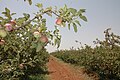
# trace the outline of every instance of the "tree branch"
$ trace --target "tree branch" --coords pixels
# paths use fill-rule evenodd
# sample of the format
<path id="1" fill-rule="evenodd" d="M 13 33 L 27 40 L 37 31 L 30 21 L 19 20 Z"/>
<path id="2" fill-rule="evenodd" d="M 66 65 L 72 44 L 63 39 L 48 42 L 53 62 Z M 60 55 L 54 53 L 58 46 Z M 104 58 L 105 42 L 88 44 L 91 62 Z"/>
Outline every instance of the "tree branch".
<path id="1" fill-rule="evenodd" d="M 52 13 L 59 17 L 61 16 L 59 15 L 53 11 L 51 11 Z"/>
<path id="2" fill-rule="evenodd" d="M 24 27 L 32 21 L 38 17 L 35 16 L 34 18 L 26 22 L 22 25 L 21 26 L 14 29 L 15 30 L 17 30 L 23 27 Z"/>
<path id="3" fill-rule="evenodd" d="M 37 18 L 39 17 L 35 16 L 34 18 L 26 22 L 22 25 L 21 26 L 14 29 L 15 30 L 17 30 L 23 27 L 24 27 L 31 22 Z M 59 15 L 53 11 L 51 10 L 47 10 L 49 11 L 46 11 L 40 14 L 41 15 L 46 14 L 44 13 L 50 12 L 54 14 L 59 17 L 61 16 Z"/>

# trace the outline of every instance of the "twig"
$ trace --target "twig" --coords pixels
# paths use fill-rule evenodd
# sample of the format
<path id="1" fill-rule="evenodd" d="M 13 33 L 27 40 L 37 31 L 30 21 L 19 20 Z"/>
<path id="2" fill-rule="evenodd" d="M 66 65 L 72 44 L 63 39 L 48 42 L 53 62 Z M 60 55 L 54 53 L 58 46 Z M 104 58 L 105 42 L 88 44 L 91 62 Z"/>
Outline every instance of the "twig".
<path id="1" fill-rule="evenodd" d="M 34 18 L 26 22 L 22 25 L 21 26 L 14 29 L 15 30 L 17 30 L 23 27 L 24 27 L 32 21 L 38 17 L 35 16 Z"/>
<path id="2" fill-rule="evenodd" d="M 52 13 L 59 17 L 61 16 L 57 14 L 53 11 L 51 11 Z"/>

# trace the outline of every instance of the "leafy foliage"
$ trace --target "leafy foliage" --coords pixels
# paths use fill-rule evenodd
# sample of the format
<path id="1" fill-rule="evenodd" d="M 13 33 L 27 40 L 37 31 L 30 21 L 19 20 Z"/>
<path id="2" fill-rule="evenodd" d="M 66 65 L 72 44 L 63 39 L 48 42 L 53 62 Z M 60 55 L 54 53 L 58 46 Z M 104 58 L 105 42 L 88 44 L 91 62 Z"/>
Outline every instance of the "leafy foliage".
<path id="1" fill-rule="evenodd" d="M 7 79 L 14 80 L 12 79 L 20 80 L 18 79 L 25 80 L 31 75 L 34 74 L 43 74 L 44 71 L 46 71 L 46 69 L 45 65 L 48 60 L 49 55 L 48 54 L 46 51 L 46 49 L 44 48 L 38 52 L 37 53 L 35 48 L 31 48 L 32 45 L 31 42 L 35 42 L 37 41 L 34 36 L 31 30 L 30 32 L 30 29 L 34 26 L 31 24 L 24 25 L 26 24 L 21 25 L 23 24 L 21 23 L 27 22 L 28 18 L 29 20 L 29 15 L 24 13 L 24 17 L 16 19 L 16 22 L 17 25 L 11 27 L 13 27 L 13 30 L 9 32 L 5 30 L 5 27 L 7 26 L 3 26 L 7 23 L 9 23 L 9 22 L 12 18 L 13 17 L 7 15 L 10 14 L 10 10 L 6 8 L 6 15 L 5 13 L 6 18 L 2 18 L 1 22 L 0 20 L 1 25 L 1 29 L 0 27 L 1 33 L 2 33 L 4 29 L 4 31 L 6 35 L 3 37 L 4 36 L 0 36 L 0 40 L 4 40 L 5 42 L 5 43 L 0 45 L 0 79 L 4 80 Z M 18 25 L 19 25 L 20 26 L 16 26 Z M 21 26 L 23 27 L 18 27 Z M 37 43 L 36 44 L 37 46 Z"/>
<path id="2" fill-rule="evenodd" d="M 38 79 L 36 76 L 39 76 L 39 79 L 41 78 L 43 80 L 43 77 L 40 75 L 44 75 L 45 74 L 47 69 L 45 65 L 48 62 L 49 56 L 48 52 L 46 50 L 45 45 L 46 47 L 48 43 L 54 45 L 55 45 L 58 47 L 60 46 L 61 38 L 61 36 L 58 27 L 62 25 L 63 26 L 65 27 L 68 22 L 69 24 L 67 25 L 73 24 L 75 32 L 77 32 L 77 28 L 76 22 L 79 25 L 80 25 L 79 21 L 77 21 L 77 16 L 79 16 L 76 9 L 71 8 L 67 8 L 66 4 L 64 7 L 54 11 L 51 6 L 44 9 L 42 4 L 39 3 L 35 5 L 39 8 L 39 11 L 37 13 L 33 13 L 36 15 L 31 19 L 30 18 L 30 14 L 26 13 L 23 13 L 23 17 L 21 17 L 13 19 L 12 16 L 16 14 L 17 13 L 11 13 L 9 9 L 5 7 L 5 11 L 1 13 L 6 17 L 4 17 L 0 16 L 0 79 L 3 80 L 25 80 Z M 60 25 L 55 24 L 55 29 L 52 31 L 48 30 L 46 26 L 46 21 L 47 19 L 42 17 L 45 14 L 49 15 L 47 16 L 51 16 L 54 14 L 58 18 L 62 18 Z M 32 0 L 27 0 L 28 1 L 31 6 L 32 4 Z M 69 23 L 69 19 L 71 19 L 70 22 Z M 80 11 L 79 14 L 82 14 Z M 76 23 L 75 24 L 74 21 L 75 20 Z M 76 18 L 74 19 L 71 18 Z"/>
<path id="3" fill-rule="evenodd" d="M 68 63 L 70 63 L 76 65 L 83 66 L 89 71 L 87 72 L 92 71 L 93 73 L 93 71 L 99 74 L 100 75 L 100 79 L 103 80 L 119 80 L 120 78 L 120 45 L 119 47 L 120 40 L 120 36 L 118 36 L 112 33 L 110 35 L 109 30 L 111 29 L 106 29 L 104 33 L 105 33 L 105 40 L 103 41 L 101 41 L 97 39 L 98 40 L 94 42 L 100 44 L 98 45 L 94 48 L 90 48 L 92 47 L 87 45 L 83 48 L 83 47 L 80 49 L 76 50 L 72 49 L 70 50 L 66 50 L 54 52 L 51 54 L 59 58 Z"/>

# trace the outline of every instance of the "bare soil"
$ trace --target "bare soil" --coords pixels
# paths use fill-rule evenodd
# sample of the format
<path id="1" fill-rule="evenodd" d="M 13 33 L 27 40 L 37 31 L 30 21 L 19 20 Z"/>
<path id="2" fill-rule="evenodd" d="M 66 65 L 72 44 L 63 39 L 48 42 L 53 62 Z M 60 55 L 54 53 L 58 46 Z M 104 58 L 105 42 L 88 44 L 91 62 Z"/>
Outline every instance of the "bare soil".
<path id="1" fill-rule="evenodd" d="M 60 61 L 56 58 L 52 56 L 50 56 L 49 61 L 47 65 L 48 66 L 49 76 L 50 80 L 92 80 L 90 79 L 86 79 L 84 74 L 81 72 L 78 73 L 78 71 L 74 69 L 72 69 L 74 68 L 69 65 L 67 65 L 67 64 Z"/>

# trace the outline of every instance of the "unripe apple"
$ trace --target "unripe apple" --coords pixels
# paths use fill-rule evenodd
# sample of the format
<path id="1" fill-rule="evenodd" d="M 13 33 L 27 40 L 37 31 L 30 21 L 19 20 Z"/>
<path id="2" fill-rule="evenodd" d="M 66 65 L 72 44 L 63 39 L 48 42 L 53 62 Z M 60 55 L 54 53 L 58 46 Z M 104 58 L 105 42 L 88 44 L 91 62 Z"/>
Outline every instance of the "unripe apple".
<path id="1" fill-rule="evenodd" d="M 0 45 L 6 44 L 5 43 L 5 41 L 4 40 L 0 40 Z"/>
<path id="2" fill-rule="evenodd" d="M 0 29 L 0 36 L 2 37 L 6 37 L 7 34 L 5 30 Z"/>
<path id="3" fill-rule="evenodd" d="M 48 38 L 44 35 L 41 35 L 40 40 L 41 42 L 46 43 L 48 42 Z"/>
<path id="4" fill-rule="evenodd" d="M 10 24 L 14 26 L 16 25 L 16 21 L 14 20 L 10 20 Z"/>
<path id="5" fill-rule="evenodd" d="M 13 29 L 12 24 L 8 23 L 6 23 L 5 26 L 5 30 L 8 31 L 12 31 Z"/>
<path id="6" fill-rule="evenodd" d="M 40 32 L 39 31 L 35 31 L 34 33 L 33 31 L 33 34 L 35 38 L 39 38 L 40 36 Z"/>
<path id="7" fill-rule="evenodd" d="M 61 25 L 62 23 L 62 19 L 60 18 L 59 17 L 56 21 L 57 26 L 58 25 Z"/>
<path id="8" fill-rule="evenodd" d="M 24 68 L 24 66 L 22 62 L 20 65 L 19 63 L 19 68 L 22 69 Z"/>

